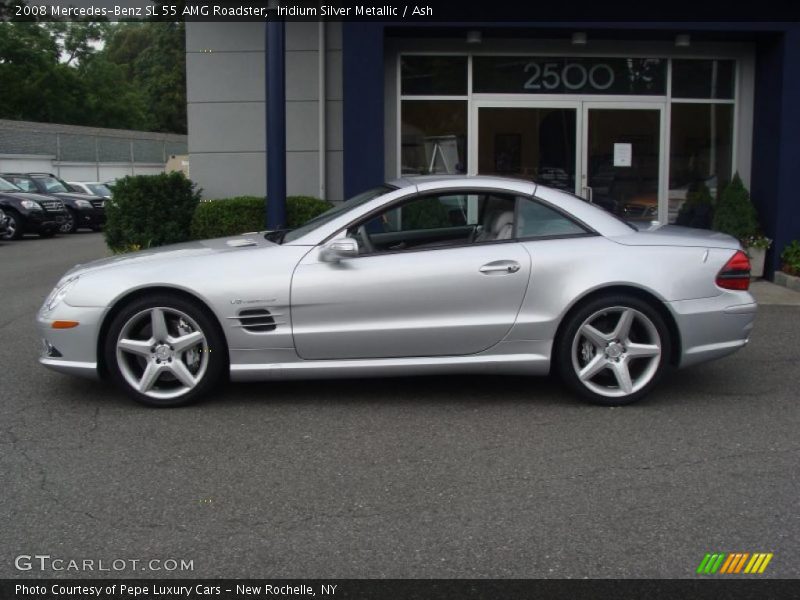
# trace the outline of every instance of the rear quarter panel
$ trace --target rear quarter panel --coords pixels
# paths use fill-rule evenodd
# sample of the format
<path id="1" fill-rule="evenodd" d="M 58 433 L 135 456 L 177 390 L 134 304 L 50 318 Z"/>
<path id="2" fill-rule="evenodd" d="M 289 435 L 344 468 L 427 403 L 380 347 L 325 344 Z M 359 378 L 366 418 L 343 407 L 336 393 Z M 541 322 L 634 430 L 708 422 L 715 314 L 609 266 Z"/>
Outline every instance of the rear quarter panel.
<path id="1" fill-rule="evenodd" d="M 701 247 L 651 246 L 628 246 L 616 243 L 601 236 L 579 238 L 527 241 L 522 244 L 530 254 L 532 263 L 531 280 L 516 323 L 506 340 L 548 340 L 554 337 L 559 324 L 568 311 L 586 295 L 603 288 L 622 285 L 633 287 L 649 292 L 662 301 L 667 302 L 719 296 L 722 292 L 714 283 L 716 275 L 735 251 L 731 250 Z"/>

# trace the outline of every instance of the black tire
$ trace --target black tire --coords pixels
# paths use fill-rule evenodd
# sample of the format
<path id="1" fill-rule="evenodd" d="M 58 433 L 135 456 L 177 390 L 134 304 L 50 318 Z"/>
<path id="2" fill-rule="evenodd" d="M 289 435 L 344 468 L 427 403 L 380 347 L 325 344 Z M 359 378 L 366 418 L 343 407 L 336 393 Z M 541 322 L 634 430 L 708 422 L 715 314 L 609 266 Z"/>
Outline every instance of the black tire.
<path id="1" fill-rule="evenodd" d="M 1 239 L 6 240 L 17 240 L 22 238 L 24 234 L 24 229 L 20 215 L 15 211 L 11 209 L 5 209 L 5 212 L 8 219 L 7 227 L 8 227 L 7 231 L 0 236 Z"/>
<path id="2" fill-rule="evenodd" d="M 67 218 L 64 223 L 58 229 L 60 233 L 67 234 L 73 234 L 77 231 L 78 227 L 78 218 L 76 212 L 67 206 L 66 211 Z"/>
<path id="3" fill-rule="evenodd" d="M 216 320 L 201 303 L 178 295 L 167 293 L 158 293 L 145 297 L 136 299 L 127 304 L 114 316 L 103 342 L 103 351 L 106 369 L 111 379 L 136 401 L 151 407 L 175 407 L 187 405 L 199 400 L 223 380 L 228 366 L 228 353 L 224 337 Z M 184 314 L 194 321 L 205 338 L 207 352 L 200 352 L 201 360 L 207 360 L 204 370 L 198 378 L 195 386 L 179 396 L 168 398 L 157 398 L 135 389 L 123 372 L 124 368 L 130 377 L 132 369 L 147 363 L 146 359 L 140 357 L 124 355 L 122 359 L 129 362 L 121 367 L 118 357 L 117 344 L 124 327 L 139 318 L 147 318 L 140 315 L 155 308 L 178 311 Z M 159 377 L 153 387 L 161 383 L 164 378 Z M 180 382 L 165 381 L 165 385 L 176 382 L 180 387 Z M 151 389 L 150 393 L 159 393 L 159 389 Z M 184 360 L 176 355 L 175 361 Z M 172 375 L 167 373 L 168 379 Z"/>
<path id="4" fill-rule="evenodd" d="M 635 296 L 626 294 L 611 294 L 594 298 L 581 304 L 567 316 L 554 347 L 555 366 L 563 382 L 584 399 L 592 403 L 605 406 L 616 406 L 630 404 L 646 396 L 657 383 L 669 366 L 672 344 L 669 330 L 660 312 L 648 302 Z M 625 340 L 609 340 L 603 352 L 583 334 L 576 338 L 589 319 L 595 319 L 590 324 L 605 335 L 610 335 L 618 327 L 625 309 L 632 309 L 633 325 Z M 651 347 L 660 346 L 660 353 L 656 356 L 633 357 L 632 344 Z M 579 368 L 588 369 L 589 363 L 596 358 L 601 366 L 599 370 L 585 381 L 580 378 L 578 372 Z M 631 392 L 626 394 L 617 371 L 621 362 L 628 373 L 628 380 L 632 381 Z M 609 322 L 610 327 L 602 328 L 594 324 Z M 640 372 L 639 381 L 633 380 L 636 372 Z M 615 356 L 621 349 L 622 356 Z"/>

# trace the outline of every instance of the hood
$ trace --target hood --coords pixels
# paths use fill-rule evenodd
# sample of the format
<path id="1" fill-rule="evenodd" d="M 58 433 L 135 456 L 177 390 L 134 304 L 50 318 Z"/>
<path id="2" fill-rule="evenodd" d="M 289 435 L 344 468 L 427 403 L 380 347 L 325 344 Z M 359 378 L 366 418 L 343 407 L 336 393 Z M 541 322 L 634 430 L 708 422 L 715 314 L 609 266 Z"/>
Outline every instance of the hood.
<path id="1" fill-rule="evenodd" d="M 158 262 L 160 266 L 167 262 L 175 262 L 189 258 L 231 252 L 245 252 L 260 248 L 279 247 L 274 243 L 266 240 L 263 233 L 249 233 L 236 236 L 189 242 L 164 246 L 156 248 L 113 256 L 83 264 L 76 265 L 64 277 L 81 275 L 104 269 L 125 267 Z"/>
<path id="2" fill-rule="evenodd" d="M 709 230 L 670 225 L 654 225 L 626 235 L 609 238 L 618 243 L 633 246 L 675 246 L 721 248 L 735 250 L 740 249 L 741 245 L 738 240 L 731 236 L 726 234 Z"/>
<path id="3" fill-rule="evenodd" d="M 105 200 L 104 197 L 92 194 L 86 194 L 74 192 L 53 192 L 53 195 L 63 199 L 76 200 Z"/>
<path id="4" fill-rule="evenodd" d="M 6 191 L 0 192 L 0 196 L 6 196 L 18 200 L 33 200 L 39 202 L 46 202 L 51 201 L 54 199 L 58 199 L 51 195 L 46 195 L 38 193 L 22 191 Z"/>

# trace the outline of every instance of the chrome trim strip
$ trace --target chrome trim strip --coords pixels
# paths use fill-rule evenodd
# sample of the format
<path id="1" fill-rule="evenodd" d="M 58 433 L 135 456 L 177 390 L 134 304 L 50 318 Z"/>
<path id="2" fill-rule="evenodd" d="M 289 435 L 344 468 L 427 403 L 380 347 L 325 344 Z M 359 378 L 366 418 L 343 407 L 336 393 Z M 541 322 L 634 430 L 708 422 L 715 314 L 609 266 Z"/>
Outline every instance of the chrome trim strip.
<path id="1" fill-rule="evenodd" d="M 755 303 L 749 303 L 743 304 L 730 306 L 726 307 L 723 311 L 727 314 L 752 314 L 757 312 L 758 305 Z"/>
<path id="2" fill-rule="evenodd" d="M 97 379 L 99 378 L 96 362 L 90 362 L 68 361 L 44 357 L 40 357 L 39 362 L 44 366 L 55 371 L 68 374 Z"/>

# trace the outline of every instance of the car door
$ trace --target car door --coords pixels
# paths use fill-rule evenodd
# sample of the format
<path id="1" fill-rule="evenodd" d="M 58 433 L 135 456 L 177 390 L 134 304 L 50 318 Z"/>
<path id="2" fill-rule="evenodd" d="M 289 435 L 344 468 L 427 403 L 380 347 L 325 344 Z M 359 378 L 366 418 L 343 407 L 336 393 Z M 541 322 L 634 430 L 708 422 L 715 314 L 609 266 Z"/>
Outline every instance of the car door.
<path id="1" fill-rule="evenodd" d="M 322 261 L 319 247 L 305 256 L 296 268 L 292 282 L 291 309 L 294 341 L 298 354 L 305 359 L 344 359 L 466 355 L 481 352 L 500 342 L 513 326 L 527 288 L 531 269 L 530 256 L 522 245 L 511 239 L 497 239 L 489 230 L 464 234 L 464 228 L 481 229 L 477 220 L 483 217 L 487 228 L 509 211 L 491 210 L 488 201 L 483 211 L 469 210 L 473 223 L 452 219 L 452 207 L 443 212 L 447 221 L 437 223 L 432 212 L 416 215 L 417 225 L 424 224 L 429 228 L 370 233 L 379 247 L 334 263 Z M 364 231 L 370 223 L 390 223 L 398 218 L 396 214 L 385 213 L 374 217 L 359 230 Z M 510 205 L 513 216 L 513 200 L 510 196 Z M 448 199 L 439 198 L 446 207 Z M 407 208 L 406 216 L 414 212 Z"/>

